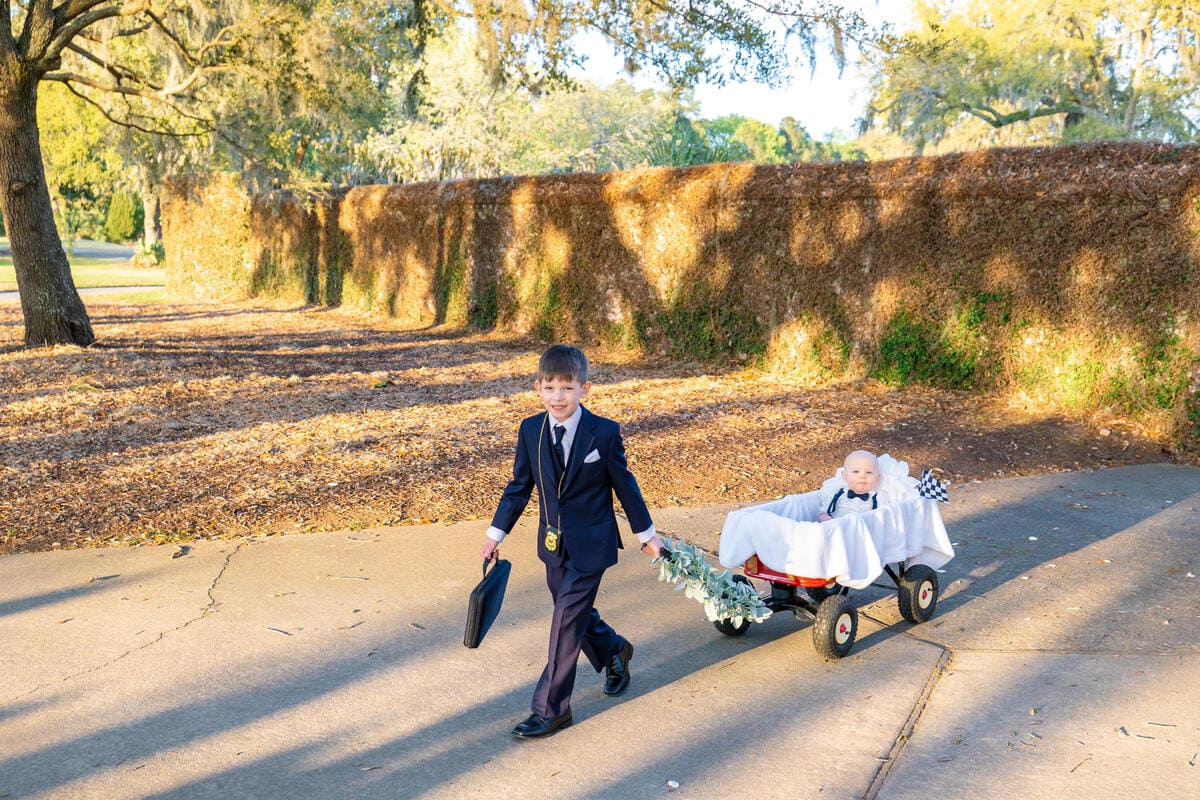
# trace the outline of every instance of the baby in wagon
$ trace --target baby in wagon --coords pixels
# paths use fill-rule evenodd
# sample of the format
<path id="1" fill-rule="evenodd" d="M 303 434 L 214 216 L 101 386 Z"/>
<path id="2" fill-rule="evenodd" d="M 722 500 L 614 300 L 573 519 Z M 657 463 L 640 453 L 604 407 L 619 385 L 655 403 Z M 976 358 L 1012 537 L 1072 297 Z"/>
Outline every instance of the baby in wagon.
<path id="1" fill-rule="evenodd" d="M 835 579 L 839 585 L 853 589 L 864 589 L 883 571 L 884 565 L 904 562 L 924 564 L 935 570 L 951 559 L 954 553 L 935 503 L 919 502 L 918 480 L 908 475 L 908 464 L 883 453 L 877 457 L 866 451 L 854 451 L 819 490 L 790 495 L 763 504 L 730 511 L 722 529 L 719 554 L 720 565 L 730 568 L 743 566 L 751 556 L 777 573 L 819 579 Z"/>
<path id="2" fill-rule="evenodd" d="M 896 462 L 888 456 L 878 457 L 866 450 L 856 450 L 847 456 L 843 466 L 836 475 L 823 483 L 820 496 L 822 509 L 818 515 L 818 521 L 822 522 L 878 508 L 881 503 L 894 502 L 915 494 L 910 482 L 915 485 L 915 481 L 907 477 L 907 464 Z M 887 465 L 880 463 L 886 459 Z"/>

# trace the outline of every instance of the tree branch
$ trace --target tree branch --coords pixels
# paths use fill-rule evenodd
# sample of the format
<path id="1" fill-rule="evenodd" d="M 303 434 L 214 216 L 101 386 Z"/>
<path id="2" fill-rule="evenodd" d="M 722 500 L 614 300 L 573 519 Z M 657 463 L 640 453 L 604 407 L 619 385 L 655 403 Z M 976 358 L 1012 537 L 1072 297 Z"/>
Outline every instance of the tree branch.
<path id="1" fill-rule="evenodd" d="M 828 25 L 834 32 L 835 38 L 845 38 L 863 47 L 869 44 L 869 37 L 860 33 L 864 31 L 870 32 L 870 28 L 865 18 L 858 11 L 849 11 L 839 6 L 824 12 L 818 9 L 817 13 L 804 13 L 800 11 L 790 11 L 780 8 L 778 3 L 767 4 L 753 0 L 745 0 L 749 5 L 759 9 L 765 13 L 781 19 L 790 19 L 795 23 L 803 23 L 807 26 L 818 24 Z M 890 30 L 890 24 L 884 23 L 881 27 L 883 32 Z M 835 50 L 841 59 L 841 46 L 835 44 Z M 838 12 L 846 14 L 845 18 L 841 17 Z M 795 30 L 789 25 L 789 32 Z"/>
<path id="2" fill-rule="evenodd" d="M 46 49 L 43 58 L 47 60 L 59 57 L 62 51 L 71 40 L 83 30 L 101 20 L 117 17 L 130 17 L 149 10 L 150 6 L 149 0 L 138 0 L 125 5 L 108 7 L 85 11 L 72 18 L 63 13 L 63 22 L 57 34 Z M 93 0 L 79 0 L 74 4 L 87 9 L 99 4 Z"/>
<path id="3" fill-rule="evenodd" d="M 75 38 L 83 40 L 91 44 L 102 46 L 108 41 L 115 39 L 131 37 L 141 35 L 147 31 L 152 27 L 150 23 L 145 23 L 129 28 L 125 28 L 109 32 L 102 38 L 86 30 L 80 31 Z"/>
<path id="4" fill-rule="evenodd" d="M 60 72 L 49 72 L 43 75 L 43 80 L 52 80 L 67 83 L 73 82 L 99 90 L 156 101 L 167 102 L 171 98 L 181 94 L 181 92 L 168 92 L 164 90 L 149 90 L 123 85 L 115 81 L 107 84 L 77 73 L 58 71 Z M 183 95 L 183 99 L 194 100 L 195 98 Z"/>
<path id="5" fill-rule="evenodd" d="M 238 38 L 224 39 L 239 27 L 235 25 L 226 26 L 216 33 L 213 39 L 205 43 L 196 54 L 191 53 L 187 47 L 169 27 L 152 11 L 146 10 L 145 15 L 152 21 L 118 32 L 113 36 L 134 36 L 155 27 L 168 38 L 193 69 L 192 73 L 182 82 L 172 87 L 159 86 L 132 71 L 105 61 L 91 54 L 78 45 L 69 42 L 65 48 L 70 50 L 115 76 L 119 80 L 123 78 L 150 88 L 163 97 L 182 93 L 191 87 L 204 71 L 212 71 L 212 67 L 206 68 L 199 66 L 206 54 L 213 49 L 232 46 L 238 42 Z M 79 37 L 99 44 L 99 40 L 81 31 Z M 106 91 L 113 91 L 116 87 L 107 87 Z M 92 88 L 103 88 L 94 84 Z"/>
<path id="6" fill-rule="evenodd" d="M 165 37 L 175 46 L 178 51 L 190 65 L 194 66 L 197 62 L 183 42 L 178 37 L 153 11 L 147 11 L 146 15 Z"/>
<path id="7" fill-rule="evenodd" d="M 139 80 L 137 75 L 125 69 L 119 65 L 108 62 L 96 56 L 78 44 L 70 43 L 66 48 L 94 64 L 103 70 L 113 75 L 118 81 L 122 78 L 132 79 L 136 81 Z"/>
<path id="8" fill-rule="evenodd" d="M 229 25 L 221 29 L 207 42 L 203 44 L 197 53 L 193 54 L 175 32 L 152 11 L 147 11 L 146 15 L 152 23 L 174 46 L 179 53 L 190 66 L 197 67 L 210 50 L 220 47 L 229 47 L 238 42 L 241 37 L 231 36 L 240 26 L 236 25 Z M 231 35 L 230 39 L 224 38 L 227 34 Z"/>
<path id="9" fill-rule="evenodd" d="M 111 123 L 147 134 L 169 136 L 180 138 L 202 136 L 210 132 L 209 130 L 203 130 L 188 132 L 179 132 L 165 127 L 147 128 L 128 120 L 123 120 L 113 116 L 107 109 L 86 94 L 79 91 L 68 81 L 61 81 L 70 92 L 98 110 Z M 196 117 L 196 121 L 203 121 Z"/>
<path id="10" fill-rule="evenodd" d="M 240 36 L 233 36 L 234 32 L 238 29 L 239 25 L 230 25 L 219 30 L 211 40 L 203 44 L 195 57 L 197 63 L 203 60 L 204 56 L 211 50 L 220 47 L 228 47 L 240 42 Z M 233 37 L 229 39 L 222 39 L 228 32 Z"/>
<path id="11" fill-rule="evenodd" d="M 1059 105 L 1047 107 L 1042 107 L 1032 110 L 1021 110 L 1004 114 L 986 106 L 978 106 L 974 107 L 964 101 L 961 105 L 961 110 L 984 121 L 994 128 L 999 129 L 1014 123 L 1062 113 L 1080 112 L 1084 110 L 1076 105 Z"/>
<path id="12" fill-rule="evenodd" d="M 182 82 L 170 87 L 164 87 L 157 92 L 163 98 L 181 95 L 193 86 L 203 73 L 207 71 L 204 67 L 197 66 L 187 78 Z"/>
<path id="13" fill-rule="evenodd" d="M 61 22 L 66 22 L 98 5 L 100 5 L 108 0 L 67 0 L 69 1 L 59 6 L 55 11 L 56 19 Z"/>
<path id="14" fill-rule="evenodd" d="M 974 104 L 967 101 L 952 101 L 942 92 L 931 90 L 930 94 L 945 106 L 947 110 L 956 110 L 964 112 L 982 120 L 994 128 L 999 129 L 1014 123 L 1062 113 L 1084 113 L 1086 109 L 1077 103 L 1050 103 L 1047 98 L 1042 101 L 1042 105 L 1035 109 L 1024 109 L 1007 113 L 1003 113 L 985 104 Z"/>
<path id="15" fill-rule="evenodd" d="M 12 14 L 11 3 L 7 0 L 0 0 L 0 11 L 3 15 L 3 19 L 0 23 L 0 54 L 7 55 L 15 55 L 16 49 L 16 42 L 13 37 L 11 24 L 12 20 Z"/>
<path id="16" fill-rule="evenodd" d="M 146 32 L 152 27 L 151 23 L 147 22 L 128 28 L 123 28 L 107 33 L 105 37 L 109 40 L 137 36 Z M 88 36 L 90 40 L 98 40 L 98 38 L 93 36 Z M 82 37 L 87 35 L 84 31 L 79 34 Z"/>
<path id="17" fill-rule="evenodd" d="M 26 12 L 24 22 L 18 43 L 18 50 L 28 58 L 35 60 L 41 58 L 49 49 L 41 47 L 43 43 L 33 41 L 40 32 L 48 40 L 54 29 L 54 18 L 51 4 L 52 0 L 34 0 L 26 5 Z"/>
<path id="18" fill-rule="evenodd" d="M 69 80 L 65 79 L 58 74 L 49 74 L 43 79 L 54 80 L 64 83 L 67 89 L 98 109 L 105 118 L 117 124 L 147 133 L 181 138 L 200 136 L 208 134 L 215 135 L 256 166 L 264 166 L 246 148 L 230 136 L 210 118 L 197 115 L 189 112 L 174 102 L 172 98 L 164 98 L 156 94 L 128 91 L 119 93 L 127 104 L 132 96 L 159 102 L 174 113 L 196 125 L 197 129 L 189 132 L 180 132 L 164 126 L 146 127 L 133 122 L 129 119 L 122 120 L 114 116 L 95 101 L 74 87 Z M 89 85 L 102 90 L 111 91 L 102 86 L 96 87 L 85 79 L 79 82 L 83 85 Z M 143 118 L 153 120 L 152 116 Z"/>

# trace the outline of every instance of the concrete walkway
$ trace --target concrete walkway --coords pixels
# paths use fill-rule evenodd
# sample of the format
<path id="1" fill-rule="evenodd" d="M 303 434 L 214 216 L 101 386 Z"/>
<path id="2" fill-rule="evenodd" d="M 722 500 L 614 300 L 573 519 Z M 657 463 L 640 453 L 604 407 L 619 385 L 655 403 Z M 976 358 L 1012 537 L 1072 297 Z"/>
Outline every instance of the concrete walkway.
<path id="1" fill-rule="evenodd" d="M 630 550 L 607 577 L 598 604 L 608 620 L 636 644 L 631 690 L 616 700 L 602 695 L 602 678 L 581 664 L 574 703 L 575 725 L 545 742 L 515 742 L 508 730 L 523 717 L 544 656 L 549 602 L 527 520 L 501 552 L 515 564 L 503 615 L 479 650 L 461 646 L 466 596 L 480 574 L 476 555 L 485 522 L 192 544 L 179 558 L 174 546 L 18 555 L 0 559 L 0 798 L 729 798 L 1195 797 L 1200 778 L 1200 592 L 1200 469 L 1157 465 L 997 481 L 957 487 L 944 515 L 959 556 L 946 567 L 937 616 L 922 627 L 900 621 L 893 591 L 856 592 L 863 613 L 858 644 L 845 660 L 825 663 L 814 653 L 808 624 L 781 614 L 734 640 L 716 633 L 695 602 L 659 583 L 646 557 Z M 727 508 L 664 509 L 655 514 L 660 527 L 712 546 Z"/>
<path id="2" fill-rule="evenodd" d="M 74 244 L 73 252 L 74 256 L 84 258 L 109 258 L 119 261 L 127 260 L 133 256 L 134 250 L 131 246 L 87 239 L 77 239 Z M 0 257 L 11 257 L 11 247 L 7 237 L 0 237 Z"/>

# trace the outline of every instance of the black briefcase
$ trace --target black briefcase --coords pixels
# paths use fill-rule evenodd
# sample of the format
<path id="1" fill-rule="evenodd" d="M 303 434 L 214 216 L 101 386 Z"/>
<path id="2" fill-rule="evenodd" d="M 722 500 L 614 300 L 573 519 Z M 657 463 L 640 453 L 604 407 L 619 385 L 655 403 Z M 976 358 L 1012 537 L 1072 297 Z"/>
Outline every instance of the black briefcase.
<path id="1" fill-rule="evenodd" d="M 477 648 L 499 614 L 511 569 L 511 562 L 498 558 L 493 561 L 483 561 L 483 578 L 472 591 L 470 597 L 464 638 L 463 643 L 467 648 Z M 490 562 L 493 566 L 489 571 L 488 566 Z"/>

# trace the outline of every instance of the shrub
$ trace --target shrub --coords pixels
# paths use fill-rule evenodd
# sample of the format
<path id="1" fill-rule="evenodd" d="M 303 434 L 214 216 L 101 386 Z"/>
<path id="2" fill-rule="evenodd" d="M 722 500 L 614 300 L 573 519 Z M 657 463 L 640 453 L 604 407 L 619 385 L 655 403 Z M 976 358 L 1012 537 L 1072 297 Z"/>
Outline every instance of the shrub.
<path id="1" fill-rule="evenodd" d="M 116 192 L 109 203 L 104 231 L 106 239 L 111 242 L 124 242 L 132 240 L 142 232 L 142 210 L 140 204 L 134 196 L 124 192 Z"/>
<path id="2" fill-rule="evenodd" d="M 886 383 L 897 385 L 920 383 L 955 389 L 968 389 L 974 387 L 979 351 L 963 336 L 953 336 L 930 321 L 919 318 L 902 309 L 887 325 L 879 347 L 877 364 L 871 372 L 872 376 Z M 966 322 L 970 323 L 960 318 L 954 322 Z"/>
<path id="3" fill-rule="evenodd" d="M 161 241 L 148 245 L 142 240 L 138 240 L 134 246 L 134 253 L 130 260 L 131 264 L 138 267 L 156 267 L 162 265 L 165 259 L 165 250 Z"/>

